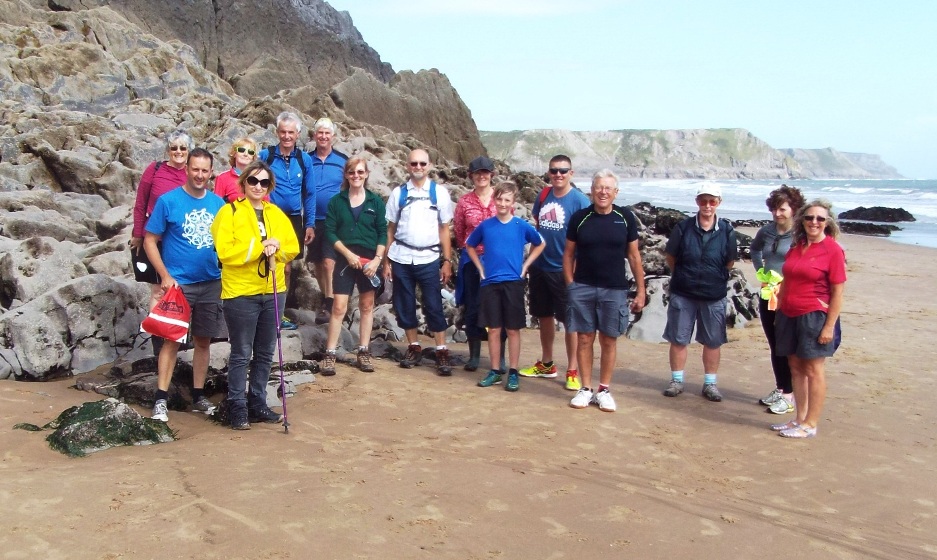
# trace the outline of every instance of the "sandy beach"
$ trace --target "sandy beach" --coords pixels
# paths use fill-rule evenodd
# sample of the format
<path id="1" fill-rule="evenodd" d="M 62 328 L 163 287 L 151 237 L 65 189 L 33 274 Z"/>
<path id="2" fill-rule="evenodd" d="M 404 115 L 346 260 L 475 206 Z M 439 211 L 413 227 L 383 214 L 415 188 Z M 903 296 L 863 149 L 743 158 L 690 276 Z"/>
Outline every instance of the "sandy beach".
<path id="1" fill-rule="evenodd" d="M 937 558 L 937 435 L 932 388 L 937 357 L 937 303 L 930 297 L 937 272 L 937 251 L 875 239 L 845 236 L 849 270 L 843 318 L 844 344 L 827 366 L 829 393 L 817 439 L 799 441 L 782 440 L 766 428 L 778 419 L 756 403 L 774 384 L 760 324 L 730 330 L 718 381 L 726 400 L 716 405 L 703 399 L 698 345 L 692 346 L 686 393 L 671 400 L 660 395 L 668 380 L 667 345 L 620 341 L 613 388 L 620 411 L 572 410 L 560 380 L 522 380 L 520 393 L 474 386 L 483 373 L 458 370 L 452 378 L 438 378 L 428 366 L 404 371 L 381 359 L 374 374 L 364 374 L 340 365 L 338 375 L 303 387 L 289 403 L 290 432 L 268 424 L 238 433 L 209 422 L 202 415 L 170 412 L 170 422 L 180 439 L 164 445 L 114 449 L 76 460 L 50 450 L 42 434 L 11 429 L 18 422 L 46 423 L 67 407 L 98 397 L 71 389 L 71 379 L 41 384 L 0 381 L 0 559 L 226 558 L 544 558 L 833 558 L 920 559 Z M 522 363 L 538 357 L 537 331 L 524 331 Z M 737 264 L 753 277 L 750 261 Z"/>

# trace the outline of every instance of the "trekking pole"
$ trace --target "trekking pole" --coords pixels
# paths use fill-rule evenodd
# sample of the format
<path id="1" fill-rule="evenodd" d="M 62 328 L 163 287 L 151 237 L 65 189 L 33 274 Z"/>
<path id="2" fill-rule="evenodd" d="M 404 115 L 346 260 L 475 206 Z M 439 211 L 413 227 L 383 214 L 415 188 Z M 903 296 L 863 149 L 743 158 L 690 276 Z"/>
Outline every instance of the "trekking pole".
<path id="1" fill-rule="evenodd" d="M 281 333 L 281 321 L 278 302 L 276 272 L 276 263 L 274 257 L 270 256 L 273 286 L 273 297 L 277 315 L 276 322 L 276 340 L 278 352 L 279 384 L 283 414 L 283 426 L 285 431 L 288 435 L 289 427 L 286 399 L 287 395 L 284 381 Z"/>

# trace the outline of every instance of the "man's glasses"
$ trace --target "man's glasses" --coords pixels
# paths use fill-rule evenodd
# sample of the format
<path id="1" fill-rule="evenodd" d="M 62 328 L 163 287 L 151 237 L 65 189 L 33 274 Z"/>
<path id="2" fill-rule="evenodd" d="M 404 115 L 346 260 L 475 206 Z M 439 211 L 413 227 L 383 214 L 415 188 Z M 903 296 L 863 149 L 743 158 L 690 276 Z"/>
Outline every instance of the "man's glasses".
<path id="1" fill-rule="evenodd" d="M 410 161 L 409 164 L 410 167 L 426 167 L 429 163 L 425 161 Z"/>
<path id="2" fill-rule="evenodd" d="M 259 185 L 265 189 L 269 187 L 272 181 L 269 178 L 259 179 L 255 176 L 250 176 L 246 178 L 247 185 L 251 186 L 255 186 Z"/>
<path id="3" fill-rule="evenodd" d="M 697 199 L 696 203 L 700 206 L 717 206 L 718 202 L 718 199 Z"/>
<path id="4" fill-rule="evenodd" d="M 827 218 L 822 216 L 812 215 L 808 215 L 804 216 L 804 221 L 810 222 L 814 222 L 823 223 L 827 221 Z"/>
<path id="5" fill-rule="evenodd" d="M 351 176 L 363 176 L 367 175 L 367 171 L 365 170 L 357 169 L 359 170 L 351 170 L 346 173 L 346 175 Z"/>
<path id="6" fill-rule="evenodd" d="M 558 168 L 553 167 L 549 168 L 549 173 L 553 175 L 558 175 L 556 174 L 564 175 L 570 172 L 571 168 Z"/>
<path id="7" fill-rule="evenodd" d="M 171 146 L 173 145 L 169 146 L 169 151 L 172 152 L 181 151 L 179 152 L 184 152 L 188 151 L 188 150 L 187 146 Z"/>
<path id="8" fill-rule="evenodd" d="M 256 152 L 252 149 L 244 147 L 237 147 L 236 150 L 239 153 L 246 153 L 251 156 L 254 156 Z"/>

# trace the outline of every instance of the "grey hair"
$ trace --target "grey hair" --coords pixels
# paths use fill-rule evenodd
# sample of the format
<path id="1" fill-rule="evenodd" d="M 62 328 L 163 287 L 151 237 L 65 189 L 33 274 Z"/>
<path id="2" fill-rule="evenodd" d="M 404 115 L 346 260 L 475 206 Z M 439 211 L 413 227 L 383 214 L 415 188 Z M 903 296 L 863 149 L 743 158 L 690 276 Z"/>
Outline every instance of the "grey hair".
<path id="1" fill-rule="evenodd" d="M 612 178 L 615 184 L 615 188 L 618 188 L 619 182 L 619 178 L 614 172 L 609 169 L 605 168 L 598 171 L 593 175 L 592 186 L 593 186 L 601 179 L 606 178 Z"/>
<path id="2" fill-rule="evenodd" d="M 802 206 L 796 213 L 794 219 L 794 225 L 792 235 L 793 244 L 796 245 L 806 240 L 806 230 L 803 222 L 807 212 L 810 208 L 819 207 L 824 208 L 827 212 L 827 218 L 824 229 L 825 234 L 836 240 L 840 234 L 840 229 L 832 209 L 832 204 L 828 199 L 820 199 L 816 199 Z"/>
<path id="3" fill-rule="evenodd" d="M 302 121 L 295 113 L 284 111 L 279 114 L 276 119 L 276 128 L 279 129 L 281 124 L 285 122 L 289 122 L 293 123 L 296 127 L 297 133 L 300 133 L 302 129 Z"/>
<path id="4" fill-rule="evenodd" d="M 188 151 L 192 151 L 194 148 L 194 141 L 188 133 L 180 130 L 175 130 L 168 134 L 166 147 L 168 152 L 170 146 L 180 143 L 184 143 Z"/>
<path id="5" fill-rule="evenodd" d="M 314 124 L 313 128 L 313 132 L 317 132 L 319 129 L 324 128 L 329 129 L 333 135 L 337 135 L 337 127 L 331 119 L 327 117 L 320 117 Z"/>

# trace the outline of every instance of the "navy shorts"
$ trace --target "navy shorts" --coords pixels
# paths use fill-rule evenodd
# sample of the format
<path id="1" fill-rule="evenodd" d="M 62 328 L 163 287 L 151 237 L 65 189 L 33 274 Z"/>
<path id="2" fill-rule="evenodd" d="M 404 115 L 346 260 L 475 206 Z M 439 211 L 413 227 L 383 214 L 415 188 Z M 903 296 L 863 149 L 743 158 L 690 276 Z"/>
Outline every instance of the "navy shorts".
<path id="1" fill-rule="evenodd" d="M 794 355 L 802 359 L 811 359 L 832 357 L 839 346 L 841 341 L 841 327 L 838 319 L 835 326 L 833 340 L 826 344 L 820 344 L 817 340 L 827 318 L 827 314 L 822 311 L 815 311 L 795 317 L 788 317 L 778 310 L 775 316 L 775 354 L 779 356 L 787 356 Z"/>
<path id="2" fill-rule="evenodd" d="M 629 322 L 628 293 L 626 289 L 616 289 L 602 288 L 581 283 L 574 282 L 568 285 L 568 293 L 569 311 L 566 325 L 568 332 L 593 333 L 597 331 L 609 337 L 617 338 L 626 332 Z"/>
<path id="3" fill-rule="evenodd" d="M 692 299 L 675 294 L 671 294 L 667 312 L 667 321 L 663 337 L 667 341 L 680 346 L 685 346 L 689 344 L 695 326 L 696 332 L 696 341 L 710 348 L 717 348 L 727 342 L 726 321 L 727 298 L 712 301 Z"/>
<path id="4" fill-rule="evenodd" d="M 526 315 L 524 302 L 525 280 L 512 281 L 495 283 L 481 286 L 479 292 L 480 305 L 479 314 L 479 325 L 484 327 L 501 328 L 512 330 L 519 330 L 526 327 Z"/>
<path id="5" fill-rule="evenodd" d="M 308 247 L 308 253 L 305 259 L 309 262 L 319 262 L 325 259 L 336 260 L 336 253 L 332 244 L 327 242 L 326 237 L 325 220 L 315 222 L 315 237 Z M 299 237 L 301 244 L 304 237 Z"/>

